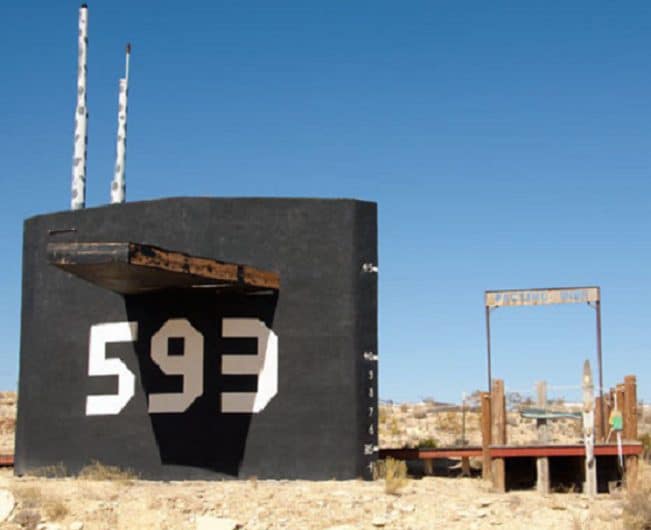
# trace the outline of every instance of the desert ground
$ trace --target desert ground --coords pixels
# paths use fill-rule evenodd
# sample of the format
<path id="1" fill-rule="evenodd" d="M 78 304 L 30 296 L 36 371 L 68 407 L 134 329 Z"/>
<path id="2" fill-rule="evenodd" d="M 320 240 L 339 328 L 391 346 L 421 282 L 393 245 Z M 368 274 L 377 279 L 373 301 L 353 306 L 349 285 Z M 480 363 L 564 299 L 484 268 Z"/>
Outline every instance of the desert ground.
<path id="1" fill-rule="evenodd" d="M 98 466 L 87 471 L 85 477 L 70 478 L 14 477 L 11 468 L 0 469 L 0 527 L 8 529 L 78 530 L 113 529 L 164 529 L 219 530 L 239 528 L 248 530 L 299 529 L 361 530 L 368 529 L 555 529 L 594 529 L 649 528 L 651 505 L 651 483 L 645 466 L 637 493 L 620 490 L 591 499 L 578 493 L 559 492 L 544 496 L 532 491 L 518 491 L 501 494 L 491 492 L 490 485 L 479 478 L 443 477 L 406 478 L 398 481 L 280 481 L 266 480 L 166 482 L 143 481 L 125 471 Z M 452 410 L 443 411 L 429 403 L 382 405 L 380 439 L 384 446 L 417 445 L 419 441 L 433 438 L 442 445 L 452 443 L 460 436 L 461 414 Z M 0 453 L 13 452 L 16 393 L 0 393 Z M 478 443 L 478 419 L 469 414 L 466 418 L 465 434 L 469 443 Z M 525 439 L 530 434 L 528 426 L 510 417 L 510 430 Z M 562 440 L 575 438 L 569 426 L 554 434 Z M 57 468 L 47 473 L 58 475 Z"/>

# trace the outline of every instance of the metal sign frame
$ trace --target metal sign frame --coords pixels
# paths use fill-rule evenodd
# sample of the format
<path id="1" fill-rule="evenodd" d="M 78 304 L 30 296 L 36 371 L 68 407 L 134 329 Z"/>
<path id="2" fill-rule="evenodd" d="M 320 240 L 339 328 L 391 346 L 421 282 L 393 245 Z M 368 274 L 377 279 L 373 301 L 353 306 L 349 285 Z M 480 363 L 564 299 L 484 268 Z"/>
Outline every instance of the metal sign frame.
<path id="1" fill-rule="evenodd" d="M 486 325 L 487 347 L 488 390 L 490 394 L 492 383 L 491 336 L 490 329 L 490 312 L 499 307 L 513 307 L 562 304 L 569 303 L 586 303 L 595 309 L 596 315 L 597 353 L 599 380 L 599 389 L 601 413 L 601 429 L 604 433 L 605 426 L 603 392 L 602 349 L 601 330 L 601 299 L 599 286 L 580 287 L 545 288 L 523 289 L 493 290 L 484 291 L 484 299 Z"/>

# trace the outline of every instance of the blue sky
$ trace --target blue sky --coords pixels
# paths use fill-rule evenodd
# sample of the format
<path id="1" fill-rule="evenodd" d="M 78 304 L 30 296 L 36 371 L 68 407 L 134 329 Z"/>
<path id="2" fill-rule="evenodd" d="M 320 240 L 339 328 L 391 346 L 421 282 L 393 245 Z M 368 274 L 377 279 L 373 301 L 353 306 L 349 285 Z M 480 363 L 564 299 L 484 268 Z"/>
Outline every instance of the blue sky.
<path id="1" fill-rule="evenodd" d="M 611 385 L 630 372 L 638 375 L 640 398 L 651 399 L 651 257 L 649 204 L 651 155 L 651 5 L 647 2 L 203 2 L 130 1 L 90 2 L 88 205 L 108 203 L 115 146 L 117 83 L 123 71 L 123 44 L 133 42 L 127 171 L 128 201 L 180 195 L 350 197 L 378 201 L 380 241 L 380 397 L 408 401 L 428 396 L 451 401 L 486 384 L 483 290 L 487 289 L 580 285 L 602 286 L 605 384 Z M 0 389 L 16 386 L 19 342 L 22 221 L 30 215 L 68 209 L 76 76 L 76 32 L 78 1 L 8 1 L 0 6 L 0 41 L 3 51 L 0 91 L 0 149 L 4 195 L 0 215 L 4 259 L 0 281 Z M 579 385 L 583 358 L 595 359 L 594 311 L 584 305 L 500 309 L 493 314 L 494 376 L 505 378 L 507 389 L 526 390 L 541 378 L 553 385 Z"/>

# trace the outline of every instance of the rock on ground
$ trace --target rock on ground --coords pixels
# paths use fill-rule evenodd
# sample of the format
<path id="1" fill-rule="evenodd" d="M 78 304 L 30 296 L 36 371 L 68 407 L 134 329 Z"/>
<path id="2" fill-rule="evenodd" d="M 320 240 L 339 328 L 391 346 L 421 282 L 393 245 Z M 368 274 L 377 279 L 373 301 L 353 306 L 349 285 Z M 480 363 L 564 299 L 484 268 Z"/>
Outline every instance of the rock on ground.
<path id="1" fill-rule="evenodd" d="M 13 494 L 9 491 L 3 488 L 0 492 L 0 523 L 4 522 L 11 514 L 15 506 L 15 500 Z"/>

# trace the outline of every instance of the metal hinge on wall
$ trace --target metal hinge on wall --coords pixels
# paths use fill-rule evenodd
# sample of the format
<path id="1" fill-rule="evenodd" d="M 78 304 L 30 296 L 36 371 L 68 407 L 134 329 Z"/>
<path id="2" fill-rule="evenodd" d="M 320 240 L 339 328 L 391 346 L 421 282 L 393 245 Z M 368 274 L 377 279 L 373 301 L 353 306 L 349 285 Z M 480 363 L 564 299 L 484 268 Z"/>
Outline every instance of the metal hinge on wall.
<path id="1" fill-rule="evenodd" d="M 369 263 L 364 263 L 362 266 L 362 271 L 366 273 L 378 273 L 378 266 L 377 266 L 372 263 L 368 262 Z"/>
<path id="2" fill-rule="evenodd" d="M 363 358 L 368 361 L 377 361 L 378 359 L 378 355 L 373 353 L 373 352 L 368 351 L 363 353 Z"/>

